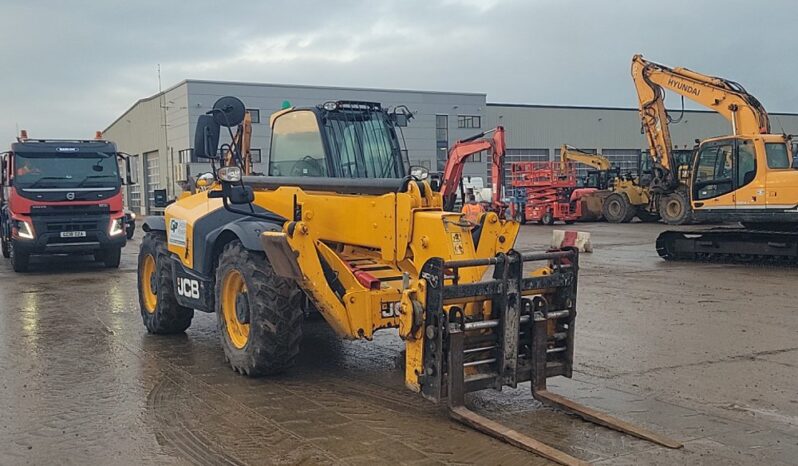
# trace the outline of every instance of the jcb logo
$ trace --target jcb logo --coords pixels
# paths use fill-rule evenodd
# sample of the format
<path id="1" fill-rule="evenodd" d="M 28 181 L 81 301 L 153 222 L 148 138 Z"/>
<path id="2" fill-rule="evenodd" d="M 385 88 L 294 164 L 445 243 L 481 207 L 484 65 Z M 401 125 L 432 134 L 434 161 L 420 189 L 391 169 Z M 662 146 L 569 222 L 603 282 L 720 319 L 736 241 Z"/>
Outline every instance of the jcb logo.
<path id="1" fill-rule="evenodd" d="M 193 279 L 177 277 L 177 291 L 178 295 L 194 299 L 200 299 L 199 281 Z"/>

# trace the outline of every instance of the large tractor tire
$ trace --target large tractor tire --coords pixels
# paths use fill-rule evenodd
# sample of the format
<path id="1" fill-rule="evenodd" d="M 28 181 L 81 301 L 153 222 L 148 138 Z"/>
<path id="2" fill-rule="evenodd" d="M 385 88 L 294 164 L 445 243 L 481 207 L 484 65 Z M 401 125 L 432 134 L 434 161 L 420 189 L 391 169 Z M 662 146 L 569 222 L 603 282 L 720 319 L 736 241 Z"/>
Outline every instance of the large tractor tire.
<path id="1" fill-rule="evenodd" d="M 689 223 L 691 219 L 691 207 L 686 193 L 680 190 L 661 197 L 659 203 L 659 208 L 661 219 L 670 225 L 679 225 Z"/>
<path id="2" fill-rule="evenodd" d="M 633 219 L 637 212 L 636 208 L 632 206 L 627 196 L 623 193 L 613 193 L 607 197 L 603 205 L 602 213 L 607 222 L 614 223 L 627 223 Z"/>
<path id="3" fill-rule="evenodd" d="M 18 273 L 23 273 L 28 271 L 29 267 L 29 262 L 30 258 L 29 254 L 21 252 L 15 247 L 15 241 L 11 240 L 9 251 L 10 260 L 12 265 L 13 270 Z"/>
<path id="4" fill-rule="evenodd" d="M 183 332 L 190 326 L 194 313 L 193 309 L 181 306 L 177 303 L 171 271 L 171 267 L 167 261 L 168 255 L 165 234 L 150 231 L 144 237 L 141 244 L 138 261 L 138 285 L 140 310 L 144 325 L 150 333 L 159 334 L 173 334 Z"/>
<path id="5" fill-rule="evenodd" d="M 233 241 L 225 246 L 220 256 L 216 270 L 215 301 L 216 311 L 221 340 L 226 358 L 234 370 L 242 374 L 254 377 L 279 373 L 291 368 L 299 351 L 303 316 L 301 305 L 301 292 L 294 282 L 277 276 L 263 253 L 248 250 L 238 241 Z"/>

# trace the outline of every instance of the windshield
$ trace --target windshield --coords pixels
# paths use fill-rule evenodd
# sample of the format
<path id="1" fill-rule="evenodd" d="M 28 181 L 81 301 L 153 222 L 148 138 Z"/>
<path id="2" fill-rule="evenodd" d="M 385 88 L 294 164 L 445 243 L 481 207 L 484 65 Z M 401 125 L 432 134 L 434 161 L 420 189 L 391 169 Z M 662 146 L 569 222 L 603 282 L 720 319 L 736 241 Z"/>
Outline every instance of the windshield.
<path id="1" fill-rule="evenodd" d="M 383 112 L 341 111 L 328 113 L 323 123 L 329 142 L 333 167 L 339 177 L 354 178 L 402 178 L 404 169 L 401 158 L 401 152 L 393 129 Z"/>
<path id="2" fill-rule="evenodd" d="M 16 153 L 14 161 L 14 184 L 22 188 L 45 188 L 49 187 L 62 188 L 89 187 L 101 187 L 116 186 L 120 184 L 119 167 L 114 153 L 88 152 L 74 154 L 40 153 Z"/>

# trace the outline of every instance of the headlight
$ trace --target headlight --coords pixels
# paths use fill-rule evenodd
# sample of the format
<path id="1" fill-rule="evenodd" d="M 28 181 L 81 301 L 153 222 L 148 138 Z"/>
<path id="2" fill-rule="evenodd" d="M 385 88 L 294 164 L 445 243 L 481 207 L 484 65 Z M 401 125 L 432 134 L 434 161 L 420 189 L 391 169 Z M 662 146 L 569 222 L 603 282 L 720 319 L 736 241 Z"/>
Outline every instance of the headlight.
<path id="1" fill-rule="evenodd" d="M 27 239 L 31 240 L 34 239 L 34 231 L 32 225 L 28 222 L 23 220 L 19 220 L 16 222 L 17 226 L 17 237 L 23 239 Z"/>
<path id="2" fill-rule="evenodd" d="M 123 233 L 123 218 L 120 218 L 111 220 L 109 231 L 109 236 L 116 236 Z"/>
<path id="3" fill-rule="evenodd" d="M 217 175 L 220 180 L 225 182 L 229 182 L 233 183 L 241 181 L 242 173 L 240 168 L 236 166 L 230 166 L 226 167 L 222 167 L 217 171 Z"/>

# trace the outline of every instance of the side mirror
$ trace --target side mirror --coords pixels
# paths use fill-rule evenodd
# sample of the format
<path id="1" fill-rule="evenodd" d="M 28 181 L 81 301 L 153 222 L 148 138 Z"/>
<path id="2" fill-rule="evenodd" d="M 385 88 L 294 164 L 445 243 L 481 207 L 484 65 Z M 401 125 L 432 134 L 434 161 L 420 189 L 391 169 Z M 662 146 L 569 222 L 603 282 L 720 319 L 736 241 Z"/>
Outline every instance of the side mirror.
<path id="1" fill-rule="evenodd" d="M 214 180 L 214 175 L 211 173 L 204 173 L 199 175 L 195 183 L 195 187 L 199 190 L 205 189 L 213 184 Z"/>
<path id="2" fill-rule="evenodd" d="M 138 184 L 138 177 L 137 166 L 134 159 L 133 163 L 130 160 L 136 156 L 121 152 L 117 152 L 117 157 L 123 160 L 125 165 L 125 176 L 122 180 L 122 184 L 129 185 L 133 185 Z"/>
<path id="3" fill-rule="evenodd" d="M 194 148 L 194 153 L 198 158 L 213 159 L 218 158 L 218 149 L 220 134 L 220 125 L 215 121 L 213 116 L 207 115 L 200 115 L 198 119 L 195 133 Z"/>
<path id="4" fill-rule="evenodd" d="M 422 180 L 426 180 L 429 176 L 429 170 L 422 166 L 410 166 L 410 174 L 417 179 Z"/>

